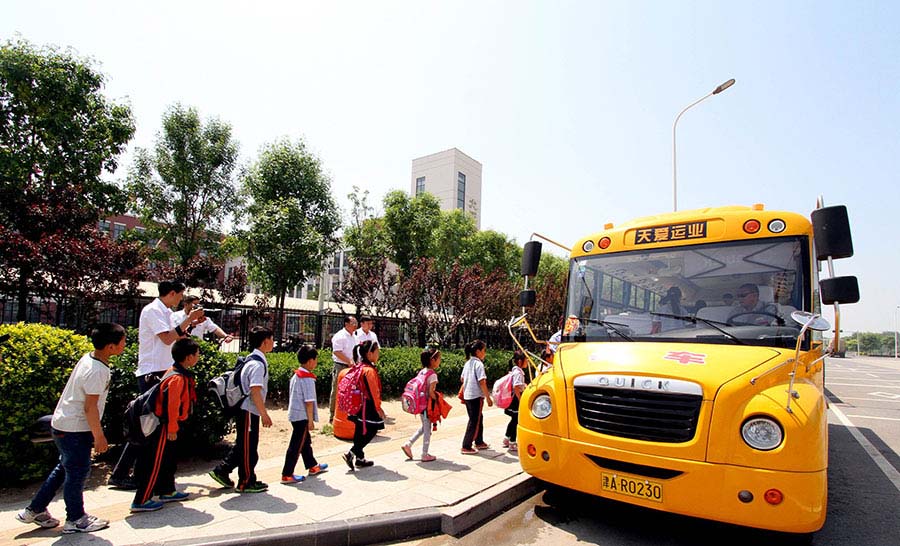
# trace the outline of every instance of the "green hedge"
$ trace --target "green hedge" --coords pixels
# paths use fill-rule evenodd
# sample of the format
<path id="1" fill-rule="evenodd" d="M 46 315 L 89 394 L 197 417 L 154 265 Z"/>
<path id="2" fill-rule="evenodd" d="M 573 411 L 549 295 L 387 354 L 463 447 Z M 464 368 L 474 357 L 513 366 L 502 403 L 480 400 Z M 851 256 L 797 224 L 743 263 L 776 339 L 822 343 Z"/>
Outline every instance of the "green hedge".
<path id="1" fill-rule="evenodd" d="M 70 331 L 39 324 L 19 324 L 13 325 L 0 325 L 0 335 L 9 334 L 11 338 L 3 345 L 0 366 L 0 480 L 1 485 L 43 477 L 58 459 L 58 454 L 52 444 L 32 444 L 28 435 L 29 428 L 35 420 L 54 411 L 58 398 L 65 386 L 72 368 L 82 356 L 93 348 L 87 338 Z"/>

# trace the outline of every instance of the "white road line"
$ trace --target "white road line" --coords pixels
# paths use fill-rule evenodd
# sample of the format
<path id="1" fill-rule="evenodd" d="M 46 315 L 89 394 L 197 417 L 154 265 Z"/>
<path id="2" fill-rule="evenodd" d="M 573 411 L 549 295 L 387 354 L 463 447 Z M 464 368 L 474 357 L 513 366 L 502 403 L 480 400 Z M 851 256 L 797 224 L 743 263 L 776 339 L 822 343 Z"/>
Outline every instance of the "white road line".
<path id="1" fill-rule="evenodd" d="M 875 402 L 897 402 L 899 401 L 894 399 L 880 398 L 871 398 L 849 397 L 834 397 L 843 400 L 870 401 Z M 840 403 L 833 400 L 832 399 L 832 403 Z"/>
<path id="2" fill-rule="evenodd" d="M 861 418 L 868 419 L 879 420 L 896 421 L 900 421 L 900 418 L 879 417 L 875 416 L 858 415 L 852 414 L 848 414 L 847 417 Z"/>
<path id="3" fill-rule="evenodd" d="M 885 388 L 900 388 L 900 385 L 869 384 L 845 383 L 836 383 L 829 381 L 826 383 L 826 387 L 835 385 L 840 386 L 864 387 Z"/>
<path id="4" fill-rule="evenodd" d="M 900 472 L 892 466 L 869 440 L 865 438 L 853 423 L 840 410 L 836 405 L 831 405 L 830 409 L 834 414 L 848 430 L 854 438 L 867 453 L 899 492 L 900 492 Z"/>

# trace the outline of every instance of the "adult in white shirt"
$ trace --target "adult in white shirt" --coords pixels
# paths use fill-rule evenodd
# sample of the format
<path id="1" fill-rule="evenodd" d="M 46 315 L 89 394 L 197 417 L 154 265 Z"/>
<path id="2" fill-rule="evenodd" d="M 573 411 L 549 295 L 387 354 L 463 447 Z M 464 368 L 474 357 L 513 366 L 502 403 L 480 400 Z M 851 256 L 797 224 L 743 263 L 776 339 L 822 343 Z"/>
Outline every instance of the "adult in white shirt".
<path id="1" fill-rule="evenodd" d="M 372 329 L 374 324 L 374 318 L 364 315 L 359 318 L 359 328 L 354 333 L 355 344 L 358 345 L 366 341 L 372 341 L 378 344 L 378 337 Z"/>
<path id="2" fill-rule="evenodd" d="M 329 408 L 330 416 L 329 421 L 333 421 L 335 409 L 337 390 L 338 375 L 340 371 L 353 365 L 353 349 L 357 344 L 354 335 L 353 335 L 357 328 L 357 322 L 354 316 L 346 316 L 344 319 L 344 327 L 332 336 L 332 349 L 333 371 Z"/>
<path id="3" fill-rule="evenodd" d="M 138 366 L 136 372 L 139 392 L 143 393 L 157 383 L 165 372 L 173 363 L 170 346 L 178 339 L 187 335 L 186 331 L 193 321 L 200 319 L 203 315 L 202 309 L 195 309 L 180 323 L 173 325 L 171 321 L 171 310 L 181 299 L 186 286 L 178 281 L 163 281 L 158 284 L 158 297 L 142 309 L 139 320 Z M 138 448 L 127 443 L 109 480 L 109 485 L 123 489 L 137 489 L 130 474 L 137 457 Z"/>
<path id="4" fill-rule="evenodd" d="M 207 316 L 203 316 L 199 321 L 191 324 L 186 331 L 191 335 L 203 339 L 207 333 L 212 333 L 225 343 L 229 343 L 233 340 L 233 336 L 225 332 Z M 187 295 L 182 298 L 183 309 L 172 313 L 171 316 L 171 323 L 173 327 L 184 322 L 188 315 L 193 311 L 199 300 L 199 296 Z"/>

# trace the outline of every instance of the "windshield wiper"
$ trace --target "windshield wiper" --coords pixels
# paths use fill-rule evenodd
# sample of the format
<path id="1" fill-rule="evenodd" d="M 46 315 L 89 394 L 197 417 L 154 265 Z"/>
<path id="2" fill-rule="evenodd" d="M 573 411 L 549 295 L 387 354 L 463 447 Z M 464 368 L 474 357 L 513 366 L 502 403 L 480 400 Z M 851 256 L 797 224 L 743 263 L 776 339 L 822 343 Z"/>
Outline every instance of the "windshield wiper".
<path id="1" fill-rule="evenodd" d="M 628 341 L 633 342 L 634 340 L 622 331 L 615 327 L 620 326 L 628 329 L 628 325 L 619 323 L 610 322 L 605 320 L 584 317 L 579 319 L 579 320 L 596 324 L 601 325 L 614 332 L 622 338 Z"/>
<path id="2" fill-rule="evenodd" d="M 684 320 L 695 324 L 700 321 L 721 333 L 738 344 L 743 345 L 747 344 L 729 332 L 717 325 L 718 324 L 728 325 L 726 324 L 711 320 L 687 315 L 679 315 L 664 313 L 650 312 L 650 315 L 670 318 Z"/>

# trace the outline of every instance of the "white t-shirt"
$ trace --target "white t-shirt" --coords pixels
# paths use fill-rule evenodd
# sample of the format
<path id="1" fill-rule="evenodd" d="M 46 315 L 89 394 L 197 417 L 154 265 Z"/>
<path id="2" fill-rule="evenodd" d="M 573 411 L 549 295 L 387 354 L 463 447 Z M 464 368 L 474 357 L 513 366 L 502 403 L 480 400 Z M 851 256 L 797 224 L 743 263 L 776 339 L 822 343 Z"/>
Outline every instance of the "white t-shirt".
<path id="1" fill-rule="evenodd" d="M 357 344 L 352 333 L 345 328 L 342 328 L 332 336 L 332 349 L 333 353 L 339 352 L 346 356 L 349 362 L 353 362 L 353 347 Z M 346 363 L 340 361 L 337 357 L 333 355 L 332 358 L 334 362 L 346 365 Z"/>
<path id="2" fill-rule="evenodd" d="M 552 352 L 556 353 L 561 342 L 562 334 L 562 330 L 558 330 L 557 332 L 552 335 L 548 341 L 548 347 Z"/>
<path id="3" fill-rule="evenodd" d="M 261 387 L 261 392 L 263 403 L 266 400 L 268 388 L 268 369 L 265 354 L 255 348 L 251 355 L 255 355 L 262 358 L 262 362 L 256 358 L 249 359 L 244 366 L 241 372 L 241 376 L 242 386 L 245 392 L 249 393 L 252 387 Z M 260 415 L 250 395 L 242 402 L 241 409 L 249 412 L 255 415 Z"/>
<path id="4" fill-rule="evenodd" d="M 142 309 L 139 321 L 139 348 L 138 365 L 135 375 L 140 376 L 150 373 L 166 371 L 173 363 L 171 352 L 171 345 L 163 342 L 157 335 L 173 329 L 170 319 L 172 312 L 160 299 L 156 298 Z"/>
<path id="5" fill-rule="evenodd" d="M 110 382 L 110 370 L 105 364 L 88 353 L 81 358 L 74 368 L 60 397 L 52 417 L 51 426 L 58 430 L 68 432 L 91 432 L 84 410 L 84 405 L 87 395 L 99 395 L 98 404 L 99 416 L 102 421 Z"/>
<path id="6" fill-rule="evenodd" d="M 370 330 L 367 334 L 361 329 L 363 328 L 358 328 L 354 333 L 355 344 L 360 344 L 366 341 L 373 341 L 378 343 L 378 338 L 374 331 Z"/>
<path id="7" fill-rule="evenodd" d="M 208 333 L 214 332 L 219 328 L 218 325 L 213 322 L 211 318 L 206 317 L 206 320 L 194 326 L 190 334 L 195 337 L 202 338 Z M 179 326 L 186 320 L 187 315 L 183 309 L 172 313 L 171 316 L 171 327 Z"/>
<path id="8" fill-rule="evenodd" d="M 524 370 L 518 366 L 514 366 L 511 370 L 512 376 L 512 386 L 514 390 L 518 386 L 525 386 L 525 377 Z"/>
<path id="9" fill-rule="evenodd" d="M 464 365 L 461 375 L 461 379 L 464 383 L 465 387 L 464 392 L 464 399 L 469 400 L 483 397 L 483 393 L 480 386 L 479 381 L 486 378 L 483 361 L 475 357 L 471 357 Z"/>

